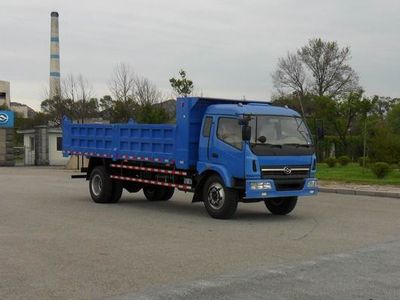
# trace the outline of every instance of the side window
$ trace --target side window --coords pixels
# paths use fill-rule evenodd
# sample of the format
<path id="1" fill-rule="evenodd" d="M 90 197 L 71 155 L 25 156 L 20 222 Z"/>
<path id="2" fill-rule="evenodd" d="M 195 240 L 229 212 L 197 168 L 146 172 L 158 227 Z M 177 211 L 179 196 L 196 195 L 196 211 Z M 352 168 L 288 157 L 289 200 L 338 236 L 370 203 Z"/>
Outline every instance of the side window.
<path id="1" fill-rule="evenodd" d="M 221 117 L 218 122 L 217 137 L 224 142 L 240 150 L 242 149 L 242 134 L 241 127 L 238 122 L 239 121 L 235 118 L 229 118 Z"/>
<path id="2" fill-rule="evenodd" d="M 203 131 L 202 135 L 204 136 L 202 137 L 208 137 L 210 136 L 212 120 L 212 117 L 206 117 L 204 124 Z"/>
<path id="3" fill-rule="evenodd" d="M 34 137 L 29 137 L 29 146 L 31 151 L 33 151 L 35 148 L 35 142 Z"/>
<path id="4" fill-rule="evenodd" d="M 62 151 L 62 137 L 57 137 L 56 143 L 57 143 L 56 147 L 57 151 Z"/>

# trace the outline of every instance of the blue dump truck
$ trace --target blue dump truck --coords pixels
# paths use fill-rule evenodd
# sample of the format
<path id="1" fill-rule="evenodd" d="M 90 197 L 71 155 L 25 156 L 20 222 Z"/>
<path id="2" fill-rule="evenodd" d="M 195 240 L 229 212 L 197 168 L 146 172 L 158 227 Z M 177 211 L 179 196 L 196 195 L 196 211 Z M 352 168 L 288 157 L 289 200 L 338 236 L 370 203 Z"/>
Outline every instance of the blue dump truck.
<path id="1" fill-rule="evenodd" d="M 286 215 L 295 208 L 298 196 L 309 196 L 316 195 L 318 191 L 316 174 L 316 156 L 310 132 L 304 121 L 298 113 L 288 108 L 277 107 L 265 102 L 187 97 L 176 99 L 176 124 L 138 124 L 134 122 L 123 124 L 76 124 L 64 118 L 63 125 L 63 152 L 65 156 L 74 155 L 86 156 L 89 160 L 88 167 L 81 170 L 84 174 L 75 176 L 89 181 L 89 188 L 92 199 L 97 203 L 113 203 L 118 202 L 124 189 L 131 193 L 142 191 L 149 201 L 166 201 L 172 198 L 175 189 L 187 192 L 194 192 L 192 202 L 203 202 L 207 211 L 211 217 L 225 219 L 233 216 L 237 208 L 238 202 L 254 202 L 263 201 L 271 214 Z"/>

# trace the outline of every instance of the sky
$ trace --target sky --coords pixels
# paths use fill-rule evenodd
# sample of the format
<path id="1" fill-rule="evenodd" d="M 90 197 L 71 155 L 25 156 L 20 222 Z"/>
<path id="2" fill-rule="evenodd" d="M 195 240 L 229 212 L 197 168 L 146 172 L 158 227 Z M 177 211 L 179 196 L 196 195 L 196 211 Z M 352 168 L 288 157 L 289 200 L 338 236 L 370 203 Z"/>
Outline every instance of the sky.
<path id="1" fill-rule="evenodd" d="M 306 44 L 309 39 L 317 37 L 338 42 L 342 46 L 350 46 L 352 55 L 351 65 L 360 74 L 360 83 L 368 95 L 400 97 L 400 0 L 337 0 L 333 1 L 315 0 L 204 0 L 200 1 L 184 0 L 128 0 L 101 1 L 97 0 L 64 1 L 60 0 L 17 0 L 7 1 L 0 1 L 0 80 L 11 81 L 11 100 L 24 103 L 35 109 L 40 109 L 40 103 L 45 97 L 48 84 L 50 45 L 50 11 L 58 11 L 60 15 L 60 35 L 61 77 L 71 74 L 81 74 L 90 82 L 97 98 L 109 93 L 108 84 L 114 67 L 121 62 L 131 65 L 137 74 L 150 78 L 166 96 L 172 95 L 168 79 L 177 75 L 179 69 L 183 68 L 194 82 L 196 93 L 211 97 L 240 98 L 267 100 L 273 95 L 274 91 L 271 75 L 276 67 L 278 58 Z"/>

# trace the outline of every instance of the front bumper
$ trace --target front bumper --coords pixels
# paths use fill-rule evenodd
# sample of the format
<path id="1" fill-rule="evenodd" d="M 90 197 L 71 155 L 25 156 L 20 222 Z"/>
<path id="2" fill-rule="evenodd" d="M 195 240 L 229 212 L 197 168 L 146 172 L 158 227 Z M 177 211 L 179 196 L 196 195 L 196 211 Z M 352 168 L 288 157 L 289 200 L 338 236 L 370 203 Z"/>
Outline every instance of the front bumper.
<path id="1" fill-rule="evenodd" d="M 307 178 L 304 185 L 303 189 L 299 190 L 277 190 L 274 183 L 274 180 L 263 179 L 259 180 L 246 180 L 245 198 L 242 200 L 251 202 L 253 200 L 258 201 L 267 198 L 287 197 L 300 196 L 313 196 L 318 194 L 317 178 Z M 269 187 L 268 188 L 258 189 L 254 189 L 254 185 L 255 186 Z"/>

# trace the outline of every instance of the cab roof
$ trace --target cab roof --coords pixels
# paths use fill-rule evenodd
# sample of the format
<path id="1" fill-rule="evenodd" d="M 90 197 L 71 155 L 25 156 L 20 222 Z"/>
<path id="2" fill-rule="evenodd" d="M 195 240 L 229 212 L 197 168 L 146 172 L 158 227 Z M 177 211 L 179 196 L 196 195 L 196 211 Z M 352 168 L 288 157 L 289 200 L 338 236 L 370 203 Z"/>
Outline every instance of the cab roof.
<path id="1" fill-rule="evenodd" d="M 236 104 L 214 104 L 209 106 L 206 110 L 205 114 L 218 115 L 241 115 L 245 114 L 254 115 L 270 115 L 291 116 L 300 117 L 300 114 L 293 110 L 288 108 L 282 107 L 274 106 L 270 104 L 261 102 L 239 102 Z"/>

